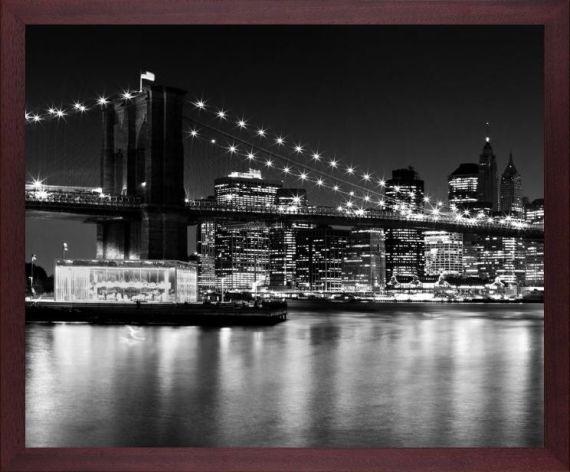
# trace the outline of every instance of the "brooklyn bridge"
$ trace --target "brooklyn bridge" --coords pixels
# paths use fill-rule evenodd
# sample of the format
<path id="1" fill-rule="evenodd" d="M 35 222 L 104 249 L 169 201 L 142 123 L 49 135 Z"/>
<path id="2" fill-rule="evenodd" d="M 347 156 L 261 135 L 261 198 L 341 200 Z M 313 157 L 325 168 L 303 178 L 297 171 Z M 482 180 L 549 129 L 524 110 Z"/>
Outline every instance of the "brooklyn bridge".
<path id="1" fill-rule="evenodd" d="M 102 118 L 102 140 L 99 187 L 68 186 L 54 185 L 40 177 L 26 184 L 26 210 L 28 214 L 79 220 L 97 225 L 97 255 L 120 254 L 126 259 L 187 259 L 187 227 L 204 221 L 222 220 L 239 221 L 293 222 L 359 227 L 423 229 L 543 240 L 543 228 L 506 215 L 492 217 L 482 212 L 463 212 L 445 203 L 397 189 L 387 193 L 384 180 L 373 173 L 330 158 L 261 127 L 255 127 L 242 118 L 199 99 L 186 99 L 186 91 L 141 80 L 140 91 L 124 91 L 113 96 L 95 98 L 60 108 L 51 107 L 39 112 L 26 111 L 26 120 L 30 127 L 57 121 L 66 122 L 86 113 L 98 112 Z M 331 205 L 297 204 L 294 200 L 286 204 L 247 204 L 207 199 L 190 199 L 184 191 L 184 145 L 188 140 L 226 154 L 231 158 L 295 180 L 299 187 L 313 187 L 330 192 Z"/>

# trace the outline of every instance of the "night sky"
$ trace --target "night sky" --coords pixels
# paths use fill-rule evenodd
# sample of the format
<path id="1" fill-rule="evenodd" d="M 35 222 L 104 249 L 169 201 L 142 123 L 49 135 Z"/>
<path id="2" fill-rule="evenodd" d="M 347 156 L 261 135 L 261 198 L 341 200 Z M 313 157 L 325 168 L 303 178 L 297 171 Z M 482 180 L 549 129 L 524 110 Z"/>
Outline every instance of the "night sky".
<path id="1" fill-rule="evenodd" d="M 205 98 L 209 104 L 216 105 L 285 136 L 289 143 L 298 142 L 322 154 L 387 177 L 394 168 L 413 165 L 425 181 L 427 193 L 437 198 L 446 199 L 447 176 L 462 162 L 477 162 L 486 132 L 484 122 L 490 122 L 490 134 L 501 174 L 511 150 L 523 181 L 523 194 L 533 199 L 543 196 L 543 33 L 541 27 L 327 27 L 317 26 L 209 27 L 203 26 L 155 27 L 33 27 L 27 27 L 26 105 L 29 111 L 41 111 L 50 106 L 67 106 L 76 100 L 89 100 L 139 87 L 139 71 L 150 70 L 156 74 L 157 82 L 188 90 L 188 99 Z M 45 178 L 48 184 L 99 186 L 100 114 L 95 112 L 67 118 L 65 122 L 27 126 L 27 176 Z M 70 244 L 69 258 L 92 258 L 95 254 L 95 227 L 74 222 L 27 219 L 27 257 L 36 252 L 39 264 L 51 272 L 53 259 L 59 256 L 62 240 Z M 245 167 L 206 147 L 188 144 L 186 148 L 186 185 L 190 198 L 212 194 L 213 177 Z M 309 198 L 316 202 L 336 203 L 326 196 L 308 186 Z"/>

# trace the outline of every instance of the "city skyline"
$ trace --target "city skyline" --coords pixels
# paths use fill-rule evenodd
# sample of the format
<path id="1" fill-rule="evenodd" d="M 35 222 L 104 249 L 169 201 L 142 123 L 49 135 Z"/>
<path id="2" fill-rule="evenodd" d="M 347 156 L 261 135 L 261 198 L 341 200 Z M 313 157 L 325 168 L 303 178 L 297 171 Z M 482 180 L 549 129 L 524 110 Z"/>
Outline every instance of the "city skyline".
<path id="1" fill-rule="evenodd" d="M 540 28 L 383 28 L 241 27 L 112 27 L 33 27 L 28 29 L 27 54 L 27 103 L 30 108 L 57 105 L 84 97 L 138 87 L 138 71 L 144 68 L 156 72 L 157 81 L 189 89 L 189 100 L 200 96 L 277 130 L 281 130 L 317 149 L 388 176 L 393 168 L 414 165 L 432 196 L 443 199 L 447 196 L 446 178 L 460 162 L 477 162 L 484 136 L 490 133 L 500 173 L 511 149 L 523 178 L 524 189 L 531 199 L 542 197 L 542 179 L 525 179 L 525 175 L 542 175 L 542 60 Z M 98 174 L 100 118 L 84 117 L 80 122 L 69 120 L 68 131 L 43 126 L 27 133 L 29 177 L 47 178 L 47 183 L 97 185 L 92 176 Z M 47 261 L 59 253 L 59 247 L 50 247 L 48 240 L 69 240 L 71 254 L 81 258 L 93 256 L 94 229 L 68 222 L 29 221 L 27 257 L 36 252 Z M 191 155 L 200 166 L 185 167 L 185 185 L 196 198 L 211 194 L 211 181 L 229 172 L 227 157 L 204 150 Z M 89 138 L 78 142 L 73 131 L 86 128 Z M 316 204 L 324 201 L 318 192 L 309 189 Z M 213 54 L 214 47 L 227 51 L 222 59 Z M 265 67 L 273 68 L 271 75 L 258 73 Z M 322 70 L 335 80 L 322 81 Z M 43 231 L 53 236 L 49 239 L 37 236 Z M 123 51 L 114 47 L 116 41 L 124 46 Z M 45 90 L 55 91 L 46 99 Z M 276 43 L 282 46 L 275 57 Z M 226 74 L 228 67 L 238 74 Z M 349 83 L 358 84 L 353 87 L 340 86 Z M 522 43 L 526 54 L 519 54 Z"/>

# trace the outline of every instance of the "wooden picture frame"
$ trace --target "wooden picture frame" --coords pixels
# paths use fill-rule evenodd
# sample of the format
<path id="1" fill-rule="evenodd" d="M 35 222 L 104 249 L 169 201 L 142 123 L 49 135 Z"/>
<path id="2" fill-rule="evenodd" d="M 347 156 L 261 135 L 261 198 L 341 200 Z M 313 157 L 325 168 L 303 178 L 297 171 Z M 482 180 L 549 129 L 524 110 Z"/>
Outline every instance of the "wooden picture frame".
<path id="1" fill-rule="evenodd" d="M 254 0 L 168 0 L 164 2 L 148 0 L 5 0 L 1 3 L 0 78 L 1 99 L 0 220 L 1 391 L 1 469 L 5 471 L 78 470 L 132 471 L 155 470 L 231 471 L 418 470 L 439 471 L 543 471 L 570 471 L 570 377 L 569 373 L 570 335 L 570 178 L 569 141 L 570 119 L 569 94 L 569 0 L 506 0 L 424 1 L 294 0 L 289 2 Z M 545 363 L 545 448 L 306 449 L 292 448 L 25 448 L 24 433 L 25 420 L 24 311 L 24 279 L 15 268 L 21 267 L 24 260 L 24 126 L 25 26 L 35 24 L 387 24 L 434 25 L 544 25 L 545 93 L 544 97 L 546 238 Z"/>

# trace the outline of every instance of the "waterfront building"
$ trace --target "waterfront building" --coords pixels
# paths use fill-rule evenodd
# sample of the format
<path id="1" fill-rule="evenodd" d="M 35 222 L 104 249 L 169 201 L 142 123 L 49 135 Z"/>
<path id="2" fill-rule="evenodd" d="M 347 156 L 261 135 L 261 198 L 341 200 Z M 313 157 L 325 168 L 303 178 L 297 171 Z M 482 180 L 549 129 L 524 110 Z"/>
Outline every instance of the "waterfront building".
<path id="1" fill-rule="evenodd" d="M 544 241 L 536 240 L 525 240 L 525 285 L 535 287 L 544 287 Z M 529 224 L 539 226 L 544 224 L 544 199 L 535 199 L 534 201 L 528 202 L 525 206 L 525 221 Z"/>
<path id="2" fill-rule="evenodd" d="M 525 245 L 522 238 L 510 237 L 502 237 L 502 258 L 500 266 L 496 272 L 496 275 L 500 277 L 501 281 L 505 283 L 515 283 L 519 286 L 525 285 L 525 260 L 526 256 L 525 251 Z"/>
<path id="3" fill-rule="evenodd" d="M 328 226 L 320 226 L 315 228 L 299 230 L 296 237 L 296 274 L 297 284 L 300 289 L 315 291 L 335 292 L 342 291 L 343 273 L 343 261 L 345 256 L 349 234 L 349 230 L 334 229 Z"/>
<path id="4" fill-rule="evenodd" d="M 343 290 L 350 292 L 377 292 L 383 290 L 385 283 L 385 263 L 384 230 L 376 228 L 358 228 L 352 230 L 349 235 L 343 265 Z"/>
<path id="5" fill-rule="evenodd" d="M 230 204 L 236 206 L 258 206 L 275 205 L 277 190 L 281 188 L 281 183 L 273 181 L 263 180 L 260 170 L 249 169 L 249 172 L 232 172 L 226 177 L 217 178 L 214 183 L 215 195 L 215 199 L 217 203 Z"/>
<path id="6" fill-rule="evenodd" d="M 189 262 L 162 260 L 57 260 L 55 266 L 55 301 L 76 302 L 113 302 L 120 303 L 135 302 L 158 303 L 180 303 L 197 301 L 197 269 L 194 263 Z"/>
<path id="7" fill-rule="evenodd" d="M 459 233 L 453 233 L 445 231 L 437 231 L 424 231 L 425 263 L 425 276 L 436 276 L 441 274 L 454 275 L 463 275 L 463 235 Z"/>
<path id="8" fill-rule="evenodd" d="M 459 209 L 470 209 L 480 202 L 479 187 L 479 165 L 475 163 L 461 163 L 459 167 L 448 176 L 448 200 L 450 204 L 454 204 Z"/>
<path id="9" fill-rule="evenodd" d="M 221 223 L 217 226 L 215 237 L 216 258 L 215 263 L 216 276 L 220 279 L 220 286 L 223 284 L 223 290 L 255 291 L 257 287 L 268 282 L 269 258 L 269 228 L 264 222 L 255 222 L 243 223 Z"/>
<path id="10" fill-rule="evenodd" d="M 216 256 L 215 241 L 215 237 L 217 224 L 212 221 L 205 221 L 197 225 L 196 242 L 198 257 L 198 286 L 199 294 L 203 295 L 208 292 L 214 291 L 217 287 L 217 282 L 215 270 L 215 260 Z"/>
<path id="11" fill-rule="evenodd" d="M 479 159 L 479 202 L 486 202 L 492 211 L 496 211 L 498 208 L 497 173 L 496 157 L 494 154 L 489 137 L 487 137 Z"/>
<path id="12" fill-rule="evenodd" d="M 501 177 L 499 210 L 505 214 L 512 214 L 521 217 L 523 216 L 524 210 L 522 202 L 522 196 L 521 192 L 522 188 L 522 184 L 521 177 L 514 164 L 512 153 L 510 153 L 509 160 Z"/>
<path id="13" fill-rule="evenodd" d="M 295 286 L 296 255 L 296 234 L 298 229 L 295 224 L 281 223 L 274 223 L 269 230 L 269 286 L 273 289 L 280 289 L 291 288 Z"/>
<path id="14" fill-rule="evenodd" d="M 406 280 L 416 277 L 423 278 L 425 262 L 424 240 L 422 231 L 414 229 L 386 229 L 385 234 L 386 269 L 386 280 L 389 281 L 394 276 L 402 277 Z M 408 212 L 423 211 L 424 203 L 424 181 L 420 179 L 415 169 L 411 167 L 393 170 L 391 179 L 386 181 L 385 193 L 386 209 L 405 214 Z"/>

